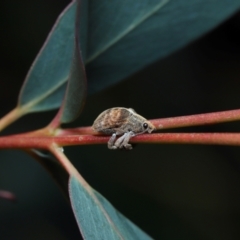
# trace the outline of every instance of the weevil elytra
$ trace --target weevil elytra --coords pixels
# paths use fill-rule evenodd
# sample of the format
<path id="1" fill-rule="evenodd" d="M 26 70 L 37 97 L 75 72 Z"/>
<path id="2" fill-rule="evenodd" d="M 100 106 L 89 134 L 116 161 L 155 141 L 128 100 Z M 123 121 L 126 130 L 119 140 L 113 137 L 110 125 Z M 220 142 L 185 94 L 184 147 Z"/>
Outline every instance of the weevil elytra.
<path id="1" fill-rule="evenodd" d="M 94 122 L 92 128 L 96 131 L 108 135 L 112 135 L 108 142 L 108 149 L 116 149 L 120 148 L 132 149 L 132 145 L 128 143 L 131 137 L 147 132 L 150 133 L 155 129 L 154 125 L 143 117 L 138 114 L 131 108 L 116 107 L 112 108 L 106 110 L 99 115 Z M 116 136 L 123 135 L 120 137 L 116 141 Z"/>

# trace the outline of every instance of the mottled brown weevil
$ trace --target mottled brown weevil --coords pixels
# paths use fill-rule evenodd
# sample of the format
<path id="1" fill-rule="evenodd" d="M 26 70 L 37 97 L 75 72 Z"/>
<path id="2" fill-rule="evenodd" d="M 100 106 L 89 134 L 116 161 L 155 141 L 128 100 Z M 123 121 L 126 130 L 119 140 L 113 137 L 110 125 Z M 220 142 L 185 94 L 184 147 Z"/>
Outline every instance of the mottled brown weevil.
<path id="1" fill-rule="evenodd" d="M 129 150 L 132 149 L 132 145 L 128 143 L 131 137 L 147 132 L 150 133 L 155 130 L 155 126 L 150 122 L 143 117 L 138 114 L 131 108 L 116 107 L 112 108 L 106 110 L 99 115 L 94 122 L 92 128 L 96 131 L 108 135 L 112 135 L 108 142 L 108 148 L 111 149 L 125 148 Z M 123 135 L 120 137 L 116 141 L 116 136 Z"/>

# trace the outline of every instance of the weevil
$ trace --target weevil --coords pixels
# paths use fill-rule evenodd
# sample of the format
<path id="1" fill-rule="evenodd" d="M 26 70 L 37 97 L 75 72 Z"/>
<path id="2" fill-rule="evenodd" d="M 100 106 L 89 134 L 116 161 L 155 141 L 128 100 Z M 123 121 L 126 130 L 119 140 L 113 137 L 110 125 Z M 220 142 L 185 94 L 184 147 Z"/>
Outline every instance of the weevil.
<path id="1" fill-rule="evenodd" d="M 107 135 L 112 135 L 108 142 L 108 149 L 114 149 L 125 148 L 129 150 L 132 149 L 132 146 L 129 142 L 130 138 L 137 135 L 142 134 L 146 132 L 150 133 L 155 130 L 155 126 L 150 122 L 143 117 L 138 114 L 131 108 L 115 107 L 116 108 L 111 108 L 104 111 L 97 117 L 92 126 L 93 130 Z M 117 140 L 117 136 L 120 136 Z"/>

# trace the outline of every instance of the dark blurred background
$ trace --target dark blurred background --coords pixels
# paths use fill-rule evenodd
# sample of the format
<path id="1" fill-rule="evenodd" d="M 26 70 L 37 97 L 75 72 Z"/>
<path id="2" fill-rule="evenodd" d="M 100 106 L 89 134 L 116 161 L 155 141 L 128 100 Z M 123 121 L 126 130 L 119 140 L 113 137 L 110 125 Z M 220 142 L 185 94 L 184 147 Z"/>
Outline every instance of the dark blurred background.
<path id="1" fill-rule="evenodd" d="M 240 238 L 240 148 L 223 146 L 171 145 L 137 145 L 133 151 L 109 151 L 105 145 L 83 146 L 66 148 L 65 152 L 88 182 L 108 199 L 117 209 L 156 239 L 166 240 L 177 239 L 231 240 Z M 240 108 L 240 14 L 239 12 L 211 32 L 170 56 L 147 67 L 119 84 L 88 97 L 85 108 L 80 118 L 70 126 L 89 126 L 100 112 L 110 107 L 118 106 L 131 107 L 148 119 L 210 112 Z M 46 171 L 33 159 L 21 151 L 0 150 L 0 189 L 12 191 L 17 197 L 16 204 L 0 198 L 0 239 L 79 239 L 79 232 L 70 207 L 60 191 Z M 39 0 L 31 1 L 24 0 L 20 2 L 3 1 L 0 5 L 0 27 L 1 31 L 0 46 L 0 117 L 15 107 L 19 90 L 30 66 L 43 43 L 56 18 L 69 2 L 65 0 Z M 4 134 L 23 132 L 43 127 L 51 120 L 56 112 L 31 114 L 22 118 L 5 130 Z M 240 122 L 201 127 L 181 129 L 181 131 L 238 132 L 240 128 Z"/>

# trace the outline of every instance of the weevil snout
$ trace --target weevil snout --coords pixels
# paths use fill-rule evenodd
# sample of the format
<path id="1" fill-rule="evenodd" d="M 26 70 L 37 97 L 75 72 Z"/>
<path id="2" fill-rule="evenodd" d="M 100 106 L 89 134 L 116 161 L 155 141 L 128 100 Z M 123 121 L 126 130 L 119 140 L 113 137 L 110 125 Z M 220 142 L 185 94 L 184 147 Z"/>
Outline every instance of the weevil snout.
<path id="1" fill-rule="evenodd" d="M 156 129 L 154 125 L 152 123 L 148 122 L 148 131 L 147 129 L 148 133 L 150 133 Z"/>

